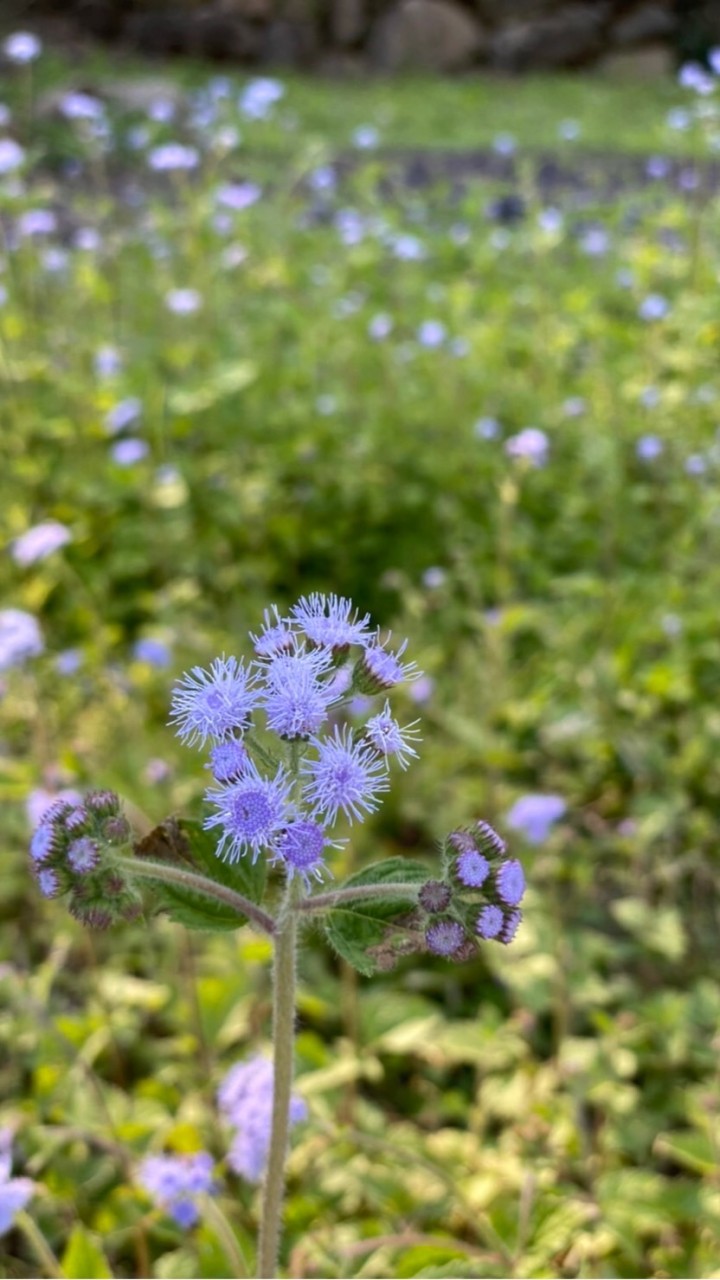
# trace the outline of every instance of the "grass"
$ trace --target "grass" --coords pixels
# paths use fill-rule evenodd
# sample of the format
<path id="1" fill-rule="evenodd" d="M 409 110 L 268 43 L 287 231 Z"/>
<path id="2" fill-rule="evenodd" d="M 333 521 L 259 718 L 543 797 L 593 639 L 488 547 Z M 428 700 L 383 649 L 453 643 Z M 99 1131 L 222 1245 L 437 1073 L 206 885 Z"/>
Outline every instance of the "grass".
<path id="1" fill-rule="evenodd" d="M 312 1117 L 294 1136 L 285 1266 L 293 1276 L 715 1276 L 718 1256 L 717 898 L 718 550 L 717 204 L 708 194 L 650 181 L 611 198 L 592 184 L 545 193 L 534 151 L 556 146 L 563 163 L 587 172 L 583 147 L 712 158 L 713 121 L 668 131 L 666 111 L 684 102 L 676 88 L 583 81 L 327 84 L 291 80 L 266 121 L 238 117 L 232 87 L 202 130 L 109 108 L 106 146 L 65 120 L 29 120 L 22 74 L 7 82 L 17 136 L 28 149 L 28 176 L 0 185 L 4 237 L 0 526 L 8 551 L 0 566 L 3 599 L 39 619 L 46 652 L 3 671 L 0 772 L 3 835 L 0 1122 L 16 1127 L 16 1167 L 41 1185 L 27 1210 L 65 1276 L 230 1276 L 238 1271 L 228 1237 L 251 1254 L 257 1193 L 228 1172 L 213 1091 L 226 1068 L 268 1044 L 267 946 L 251 936 L 192 938 L 164 917 L 93 935 L 39 895 L 27 870 L 27 796 L 65 786 L 114 786 L 151 821 L 200 805 L 206 773 L 165 727 L 171 681 L 186 667 L 238 649 L 271 600 L 283 607 L 311 588 L 346 593 L 403 636 L 433 683 L 422 706 L 422 754 L 337 864 L 338 875 L 382 855 L 424 857 L 451 828 L 482 815 L 509 837 L 506 813 L 523 793 L 561 794 L 568 812 L 538 847 L 511 836 L 531 880 L 525 922 L 512 948 L 491 945 L 463 968 L 424 958 L 366 982 L 345 971 L 318 936 L 307 946 L 300 974 L 299 1081 Z M 312 174 L 369 123 L 387 147 L 480 147 L 506 131 L 518 139 L 517 176 L 387 187 L 388 164 L 373 154 L 328 192 Z M 137 1187 L 137 1163 L 148 1152 L 205 1148 L 221 1162 L 221 1214 L 184 1233 Z M 0 1241 L 3 1274 L 23 1278 L 53 1265 L 22 1221 Z M 50 517 L 73 535 L 65 549 L 23 567 L 10 551 L 15 538 Z M 197 172 L 156 176 L 143 158 L 151 146 L 180 137 L 203 152 Z M 35 94 L 79 84 L 76 68 L 54 54 L 37 67 Z M 262 196 L 237 213 L 217 199 L 228 179 L 259 182 Z M 530 425 L 546 433 L 544 464 L 512 456 L 513 440 Z M 12 234 L 29 209 L 53 209 L 58 230 L 48 237 Z M 119 72 L 95 54 L 82 65 L 81 87 L 99 90 Z M 168 310 L 169 290 L 196 289 L 200 309 L 186 316 Z M 113 436 L 107 414 L 134 397 L 141 409 Z M 245 145 L 224 150 L 211 140 L 220 125 L 240 129 Z M 196 95 L 205 72 L 163 68 Z M 509 221 L 493 201 L 520 194 L 522 217 Z M 639 314 L 651 294 L 668 302 L 658 320 Z M 564 119 L 580 122 L 580 140 L 557 142 Z M 131 464 L 116 449 L 121 439 L 147 447 Z M 433 347 L 418 337 L 428 321 L 443 326 Z M 105 346 L 118 352 L 114 373 L 97 365 Z M 137 643 L 151 638 L 165 646 L 148 662 Z M 402 721 L 419 711 L 399 694 Z M 128 130 L 148 131 L 133 150 Z"/>

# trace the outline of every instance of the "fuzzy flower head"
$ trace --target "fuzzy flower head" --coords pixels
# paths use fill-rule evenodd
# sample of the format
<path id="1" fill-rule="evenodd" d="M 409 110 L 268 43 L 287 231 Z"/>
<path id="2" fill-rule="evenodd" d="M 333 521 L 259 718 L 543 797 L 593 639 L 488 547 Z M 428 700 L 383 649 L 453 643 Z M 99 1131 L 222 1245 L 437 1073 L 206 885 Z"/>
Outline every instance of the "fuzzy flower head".
<path id="1" fill-rule="evenodd" d="M 506 822 L 511 829 L 522 833 L 530 844 L 542 844 L 547 837 L 553 824 L 563 816 L 567 807 L 562 797 L 550 794 L 528 794 L 517 800 L 506 816 Z"/>
<path id="2" fill-rule="evenodd" d="M 220 828 L 220 839 L 217 852 L 225 861 L 234 862 L 249 852 L 255 862 L 262 848 L 271 848 L 293 816 L 290 802 L 291 780 L 281 765 L 273 778 L 263 777 L 252 762 L 241 777 L 228 785 L 209 790 L 205 798 L 217 809 L 204 823 L 206 829 Z"/>
<path id="3" fill-rule="evenodd" d="M 358 665 L 357 684 L 361 692 L 374 693 L 389 689 L 401 683 L 413 681 L 419 677 L 421 673 L 414 662 L 404 663 L 400 660 L 407 647 L 406 639 L 394 653 L 380 643 L 378 632 L 365 648 Z"/>
<path id="4" fill-rule="evenodd" d="M 322 879 L 326 870 L 324 855 L 325 848 L 332 843 L 328 840 L 324 828 L 316 821 L 301 819 L 290 823 L 282 833 L 277 842 L 275 860 L 284 864 L 289 880 L 298 874 L 309 890 L 313 876 L 318 880 Z"/>
<path id="5" fill-rule="evenodd" d="M 303 760 L 301 768 L 307 780 L 303 789 L 304 798 L 311 808 L 312 814 L 321 816 L 329 823 L 334 823 L 340 811 L 350 822 L 357 820 L 362 821 L 367 814 L 375 811 L 379 805 L 378 795 L 389 789 L 386 769 L 374 751 L 366 745 L 355 741 L 351 731 L 345 727 L 341 730 L 336 727 L 331 737 L 312 739 L 312 745 L 316 748 L 317 757 Z"/>
<path id="6" fill-rule="evenodd" d="M 251 1183 L 257 1183 L 261 1180 L 267 1161 L 271 1135 L 274 1076 L 272 1062 L 260 1055 L 245 1062 L 238 1063 L 229 1070 L 218 1088 L 218 1104 L 220 1112 L 235 1132 L 234 1139 L 228 1154 L 228 1162 L 234 1171 Z M 290 1099 L 289 1119 L 291 1127 L 307 1118 L 307 1108 L 303 1099 L 293 1092 Z"/>
<path id="7" fill-rule="evenodd" d="M 444 956 L 452 956 L 462 948 L 465 941 L 465 932 L 461 924 L 455 920 L 440 920 L 429 924 L 425 934 L 425 939 L 428 950 L 437 955 Z"/>
<path id="8" fill-rule="evenodd" d="M 317 592 L 302 598 L 291 609 L 291 618 L 312 644 L 329 649 L 336 653 L 345 651 L 352 645 L 365 645 L 369 637 L 370 616 L 366 614 L 361 619 L 349 599 L 332 594 L 327 596 Z"/>
<path id="9" fill-rule="evenodd" d="M 178 1225 L 186 1229 L 195 1225 L 199 1218 L 199 1212 L 195 1198 L 201 1194 L 210 1194 L 214 1192 L 213 1173 L 213 1158 L 207 1153 L 202 1151 L 191 1155 L 171 1155 L 149 1156 L 141 1164 L 138 1171 L 138 1181 L 160 1208 L 168 1212 Z"/>
<path id="10" fill-rule="evenodd" d="M 366 724 L 364 734 L 366 739 L 377 752 L 386 758 L 392 757 L 396 759 L 403 770 L 407 768 L 411 758 L 417 758 L 417 753 L 411 743 L 421 741 L 416 728 L 418 720 L 403 728 L 391 714 L 389 701 L 386 701 L 382 711 L 369 719 Z"/>
<path id="11" fill-rule="evenodd" d="M 206 767 L 210 768 L 216 781 L 220 783 L 228 783 L 236 780 L 244 773 L 250 762 L 249 754 L 243 742 L 238 739 L 232 738 L 214 745 L 210 754 L 210 764 Z"/>
<path id="12" fill-rule="evenodd" d="M 249 671 L 235 657 L 223 658 L 212 661 L 209 672 L 197 666 L 182 678 L 174 692 L 171 710 L 171 723 L 175 723 L 177 736 L 190 745 L 198 742 L 203 746 L 208 739 L 222 740 L 235 731 L 240 731 L 247 727 L 253 710 L 260 704 L 260 694 Z"/>
<path id="13" fill-rule="evenodd" d="M 262 700 L 266 713 L 268 728 L 286 740 L 306 739 L 319 730 L 327 717 L 329 707 L 336 698 L 332 686 L 322 680 L 331 664 L 330 655 L 320 651 L 310 653 L 299 650 L 294 653 L 280 653 L 269 662 L 264 670 L 265 684 Z"/>
<path id="14" fill-rule="evenodd" d="M 34 616 L 22 610 L 11 608 L 0 610 L 0 671 L 22 663 L 27 659 L 41 654 L 44 649 L 44 644 L 39 626 Z"/>
<path id="15" fill-rule="evenodd" d="M 58 521 L 49 520 L 35 526 L 13 541 L 11 552 L 16 563 L 24 567 L 45 559 L 70 541 L 71 534 L 67 527 Z"/>
<path id="16" fill-rule="evenodd" d="M 263 616 L 263 630 L 257 635 L 250 633 L 255 652 L 260 658 L 270 658 L 284 652 L 291 651 L 295 645 L 295 639 L 294 634 L 288 622 L 281 617 L 277 606 L 273 605 L 270 610 L 265 610 Z"/>

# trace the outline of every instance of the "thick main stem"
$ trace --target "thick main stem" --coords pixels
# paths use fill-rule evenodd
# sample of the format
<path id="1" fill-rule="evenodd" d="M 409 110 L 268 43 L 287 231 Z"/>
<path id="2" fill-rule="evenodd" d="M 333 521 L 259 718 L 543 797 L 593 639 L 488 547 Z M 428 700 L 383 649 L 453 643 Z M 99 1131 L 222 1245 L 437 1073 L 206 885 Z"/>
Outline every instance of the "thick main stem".
<path id="1" fill-rule="evenodd" d="M 290 1100 L 293 1079 L 297 919 L 291 907 L 293 886 L 291 881 L 276 927 L 273 975 L 273 1020 L 274 1076 L 271 1138 L 268 1162 L 264 1184 L 258 1255 L 257 1277 L 272 1280 L 277 1275 L 279 1247 L 285 1178 L 285 1167 L 288 1145 Z"/>

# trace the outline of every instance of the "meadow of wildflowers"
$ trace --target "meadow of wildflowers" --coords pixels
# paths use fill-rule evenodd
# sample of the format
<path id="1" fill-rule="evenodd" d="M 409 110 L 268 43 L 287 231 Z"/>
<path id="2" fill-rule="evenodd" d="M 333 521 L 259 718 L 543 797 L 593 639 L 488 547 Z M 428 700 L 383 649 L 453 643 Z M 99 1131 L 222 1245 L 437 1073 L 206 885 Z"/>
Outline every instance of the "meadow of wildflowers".
<path id="1" fill-rule="evenodd" d="M 483 84 L 311 85 L 291 79 L 130 67 L 126 84 L 95 54 L 79 68 L 22 30 L 3 41 L 0 104 L 0 525 L 0 792 L 4 870 L 0 893 L 0 1275 L 215 1277 L 254 1275 L 256 1232 L 273 1166 L 272 952 L 290 914 L 306 920 L 297 967 L 293 1079 L 284 1078 L 289 1151 L 279 1274 L 291 1276 L 706 1276 L 720 1266 L 717 853 L 720 650 L 717 621 L 720 443 L 718 344 L 720 90 L 710 69 L 685 69 L 678 84 L 617 86 L 568 80 L 518 84 L 509 96 Z M 453 144 L 455 156 L 426 163 L 418 148 Z M 462 148 L 483 149 L 474 176 Z"/>

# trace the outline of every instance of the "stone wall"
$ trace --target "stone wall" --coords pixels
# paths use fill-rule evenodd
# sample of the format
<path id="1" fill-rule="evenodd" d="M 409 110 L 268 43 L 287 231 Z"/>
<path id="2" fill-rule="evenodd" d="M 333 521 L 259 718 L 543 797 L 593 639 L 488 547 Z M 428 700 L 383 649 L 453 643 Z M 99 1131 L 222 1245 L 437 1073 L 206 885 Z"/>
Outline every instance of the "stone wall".
<path id="1" fill-rule="evenodd" d="M 720 0 L 58 0 L 65 15 L 71 10 L 75 19 L 89 34 L 123 42 L 156 55 L 188 54 L 250 66 L 291 66 L 346 71 L 374 70 L 389 73 L 424 70 L 454 73 L 485 67 L 508 73 L 599 66 L 620 70 L 671 71 L 680 57 L 695 57 L 720 40 Z"/>

